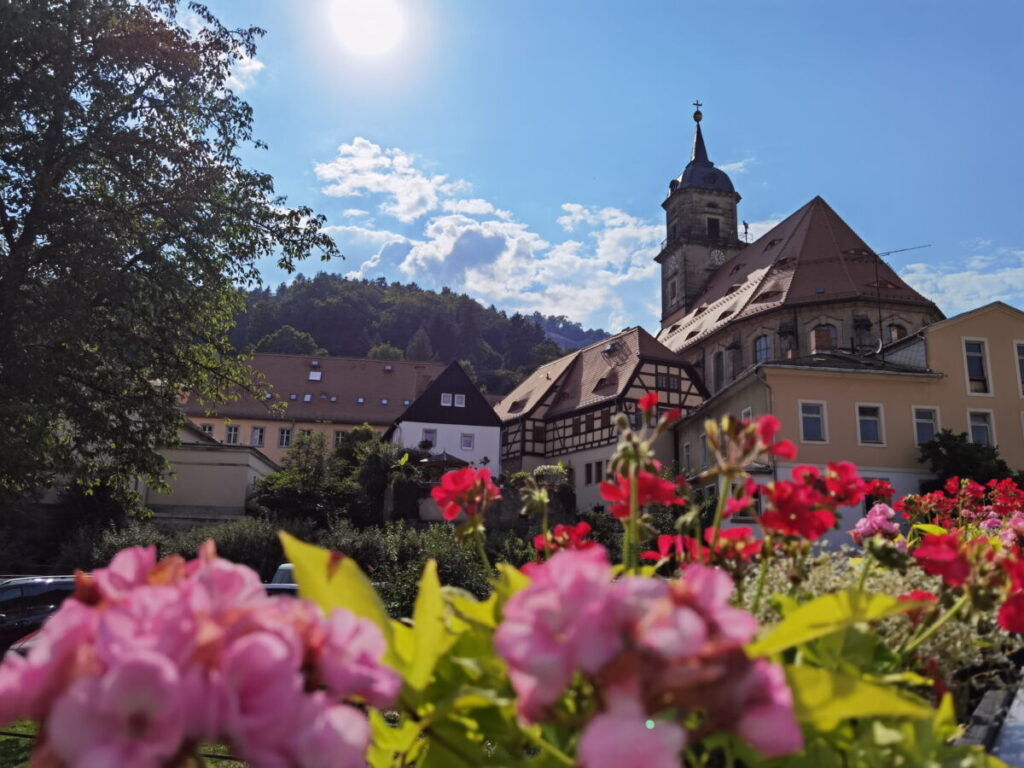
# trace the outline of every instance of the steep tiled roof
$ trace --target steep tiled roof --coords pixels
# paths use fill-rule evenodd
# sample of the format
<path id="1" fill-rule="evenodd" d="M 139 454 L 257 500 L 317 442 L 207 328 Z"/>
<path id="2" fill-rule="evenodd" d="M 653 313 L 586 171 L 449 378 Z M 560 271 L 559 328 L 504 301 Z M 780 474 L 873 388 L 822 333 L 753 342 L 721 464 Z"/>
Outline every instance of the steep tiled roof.
<path id="1" fill-rule="evenodd" d="M 375 360 L 358 358 L 272 354 L 256 354 L 250 364 L 265 376 L 274 398 L 261 400 L 245 394 L 236 401 L 212 407 L 219 417 L 350 423 L 391 424 L 416 399 L 445 367 L 443 363 Z M 191 397 L 182 407 L 189 416 L 203 416 L 208 409 Z M 275 402 L 284 402 L 288 407 L 283 415 L 272 415 L 268 407 Z M 310 380 L 311 373 L 319 373 L 319 380 Z"/>
<path id="2" fill-rule="evenodd" d="M 500 403 L 495 409 L 502 421 L 509 421 L 531 412 L 549 390 L 556 388 L 554 400 L 548 415 L 553 416 L 596 405 L 619 397 L 627 388 L 637 367 L 641 360 L 654 360 L 678 365 L 684 368 L 691 381 L 697 382 L 698 391 L 704 391 L 698 375 L 691 366 L 640 327 L 634 327 L 594 344 L 571 353 L 539 368 Z"/>
<path id="3" fill-rule="evenodd" d="M 683 349 L 737 320 L 786 306 L 858 299 L 911 304 L 932 308 L 938 314 L 934 304 L 905 283 L 833 210 L 820 196 L 810 202 L 731 258 L 712 274 L 704 291 L 695 301 L 693 309 L 659 334 L 658 340 L 675 350 Z"/>

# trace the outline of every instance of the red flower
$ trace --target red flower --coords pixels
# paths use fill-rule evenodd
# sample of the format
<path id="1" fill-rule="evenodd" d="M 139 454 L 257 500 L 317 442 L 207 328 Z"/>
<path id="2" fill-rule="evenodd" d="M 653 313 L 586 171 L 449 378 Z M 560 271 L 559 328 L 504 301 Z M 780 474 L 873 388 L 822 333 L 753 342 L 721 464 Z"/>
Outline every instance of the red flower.
<path id="1" fill-rule="evenodd" d="M 477 470 L 469 467 L 447 473 L 441 477 L 441 485 L 432 489 L 431 495 L 441 509 L 445 520 L 455 520 L 461 512 L 473 517 L 483 511 L 495 501 L 501 498 L 498 488 L 492 483 L 490 470 L 485 468 Z"/>
<path id="2" fill-rule="evenodd" d="M 674 554 L 677 559 L 681 559 L 683 552 L 683 538 L 680 536 L 675 536 L 665 534 L 658 536 L 657 543 L 657 551 L 646 551 L 641 554 L 642 559 L 658 561 L 672 558 L 674 549 Z"/>
<path id="3" fill-rule="evenodd" d="M 825 484 L 826 488 L 838 506 L 851 506 L 859 504 L 864 498 L 866 487 L 865 482 L 859 477 L 856 465 L 850 462 L 828 462 L 825 477 Z"/>
<path id="4" fill-rule="evenodd" d="M 781 481 L 776 483 L 772 483 L 762 489 L 762 493 L 768 498 L 770 506 L 761 516 L 762 527 L 790 536 L 796 536 L 815 541 L 835 525 L 835 515 L 828 509 L 820 508 L 826 500 L 813 484 Z M 814 470 L 806 475 L 812 477 L 818 473 L 814 468 L 804 468 Z"/>
<path id="5" fill-rule="evenodd" d="M 791 440 L 786 439 L 773 444 L 767 447 L 766 452 L 787 461 L 791 461 L 796 458 L 797 452 L 795 445 Z"/>
<path id="6" fill-rule="evenodd" d="M 717 542 L 715 544 L 715 552 L 730 557 L 738 557 L 745 561 L 749 561 L 761 551 L 763 542 L 753 537 L 753 529 L 744 525 L 730 528 L 719 529 Z M 709 547 L 714 537 L 714 531 L 711 527 L 704 531 L 705 541 Z"/>
<path id="7" fill-rule="evenodd" d="M 644 413 L 649 414 L 653 412 L 658 404 L 659 398 L 658 394 L 655 390 L 651 392 L 648 392 L 640 398 L 638 406 Z"/>
<path id="8" fill-rule="evenodd" d="M 670 480 L 666 480 L 646 471 L 640 471 L 637 478 L 638 492 L 638 502 L 641 507 L 651 503 L 665 505 L 684 505 L 686 500 L 676 495 L 676 484 Z M 630 486 L 628 478 L 617 474 L 616 483 L 602 482 L 599 487 L 602 499 L 613 502 L 610 510 L 613 517 L 620 518 L 628 517 L 630 513 Z"/>
<path id="9" fill-rule="evenodd" d="M 757 484 L 753 479 L 748 477 L 745 482 L 743 492 L 739 498 L 731 497 L 727 499 L 723 511 L 723 517 L 729 517 L 735 514 L 745 514 L 754 511 L 754 495 L 757 490 Z"/>
<path id="10" fill-rule="evenodd" d="M 942 577 L 946 584 L 952 587 L 962 586 L 967 578 L 971 569 L 957 532 L 944 534 L 927 534 L 922 542 L 912 553 L 924 571 L 930 575 Z"/>
<path id="11" fill-rule="evenodd" d="M 789 440 L 785 440 L 775 443 L 774 438 L 780 428 L 779 419 L 769 414 L 758 417 L 755 423 L 755 430 L 764 452 L 771 455 L 775 455 L 784 460 L 793 460 L 796 456 L 796 446 Z"/>
<path id="12" fill-rule="evenodd" d="M 778 419 L 772 415 L 767 414 L 756 418 L 756 431 L 758 436 L 764 444 L 771 444 L 779 430 L 781 425 Z"/>
<path id="13" fill-rule="evenodd" d="M 1000 608 L 998 614 L 998 622 L 1001 627 L 1008 632 L 1015 633 L 1024 633 L 1024 592 L 1016 592 L 1010 595 Z"/>
<path id="14" fill-rule="evenodd" d="M 898 596 L 898 600 L 904 602 L 922 602 L 934 604 L 938 602 L 937 596 L 930 592 L 916 589 L 910 592 Z M 922 606 L 917 608 L 907 611 L 906 615 L 911 623 L 916 626 L 924 618 L 925 614 L 932 610 L 932 606 Z"/>
<path id="15" fill-rule="evenodd" d="M 873 498 L 883 498 L 887 500 L 892 498 L 896 491 L 888 481 L 880 479 L 873 479 L 866 482 L 865 491 L 866 495 Z M 902 509 L 902 505 L 898 506 L 892 505 L 892 509 Z"/>
<path id="16" fill-rule="evenodd" d="M 579 550 L 587 549 L 596 545 L 595 541 L 588 541 L 583 538 L 591 533 L 591 526 L 584 521 L 575 526 L 562 524 L 556 525 L 546 541 L 543 534 L 539 534 L 534 537 L 534 547 L 538 552 L 542 552 L 546 549 L 553 552 L 565 549 Z"/>

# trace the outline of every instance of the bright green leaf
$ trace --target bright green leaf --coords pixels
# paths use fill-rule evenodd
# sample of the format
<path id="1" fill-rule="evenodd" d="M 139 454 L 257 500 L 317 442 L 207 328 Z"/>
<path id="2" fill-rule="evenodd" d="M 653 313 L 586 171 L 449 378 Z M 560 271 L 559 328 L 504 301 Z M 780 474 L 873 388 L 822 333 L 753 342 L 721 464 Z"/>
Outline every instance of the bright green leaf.
<path id="1" fill-rule="evenodd" d="M 853 624 L 871 621 L 902 613 L 917 607 L 917 603 L 902 601 L 893 596 L 848 590 L 822 596 L 802 604 L 786 616 L 782 621 L 770 628 L 767 633 L 746 649 L 751 656 L 761 656 L 774 654 L 835 632 Z"/>
<path id="2" fill-rule="evenodd" d="M 922 524 L 914 524 L 913 527 L 914 528 L 928 534 L 939 535 L 946 534 L 947 530 L 940 526 L 932 524 L 920 523 Z"/>
<path id="3" fill-rule="evenodd" d="M 415 722 L 407 718 L 402 718 L 398 724 L 392 726 L 376 709 L 370 709 L 368 713 L 372 734 L 370 748 L 367 755 L 370 765 L 374 768 L 387 768 L 395 763 L 395 755 L 407 753 L 413 748 L 420 734 L 420 728 Z"/>
<path id="4" fill-rule="evenodd" d="M 823 669 L 807 666 L 792 666 L 786 668 L 787 679 L 793 694 L 795 715 L 800 722 L 826 727 L 839 721 L 854 718 L 887 717 L 901 717 L 915 719 L 931 719 L 936 711 L 924 701 L 902 694 L 893 688 L 872 684 L 856 678 L 837 674 Z"/>
<path id="5" fill-rule="evenodd" d="M 495 592 L 485 601 L 478 600 L 472 593 L 460 588 L 445 586 L 442 591 L 446 601 L 458 618 L 470 623 L 477 624 L 492 629 L 496 626 L 494 609 L 497 598 Z"/>
<path id="6" fill-rule="evenodd" d="M 437 562 L 431 558 L 425 565 L 420 581 L 413 613 L 413 644 L 411 661 L 406 674 L 406 683 L 416 690 L 422 690 L 430 681 L 438 659 L 448 651 L 455 639 L 455 635 L 447 631 L 444 622 L 444 601 L 437 572 Z"/>

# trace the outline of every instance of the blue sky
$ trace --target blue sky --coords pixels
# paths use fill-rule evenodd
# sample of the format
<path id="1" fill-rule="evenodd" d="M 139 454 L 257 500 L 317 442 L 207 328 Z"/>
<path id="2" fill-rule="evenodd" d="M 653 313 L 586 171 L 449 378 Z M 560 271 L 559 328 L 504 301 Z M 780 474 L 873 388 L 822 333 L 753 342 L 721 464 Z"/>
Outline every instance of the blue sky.
<path id="1" fill-rule="evenodd" d="M 303 263 L 302 273 L 326 271 L 458 289 L 499 308 L 559 314 L 612 332 L 633 323 L 656 329 L 659 300 L 655 256 L 664 233 L 661 200 L 689 158 L 694 98 L 704 102 L 704 130 L 711 160 L 728 171 L 743 198 L 739 212 L 757 234 L 819 194 L 878 252 L 925 244 L 932 247 L 888 257 L 904 278 L 952 314 L 998 298 L 1024 308 L 1024 86 L 1024 4 L 1011 0 L 977 3 L 923 1 L 575 2 L 524 0 L 370 0 L 370 28 L 358 33 L 349 0 L 210 2 L 224 23 L 266 28 L 257 58 L 237 71 L 238 86 L 255 110 L 256 134 L 270 145 L 247 159 L 275 176 L 278 191 L 325 214 L 346 260 Z M 268 263 L 263 273 L 270 286 L 290 278 Z"/>

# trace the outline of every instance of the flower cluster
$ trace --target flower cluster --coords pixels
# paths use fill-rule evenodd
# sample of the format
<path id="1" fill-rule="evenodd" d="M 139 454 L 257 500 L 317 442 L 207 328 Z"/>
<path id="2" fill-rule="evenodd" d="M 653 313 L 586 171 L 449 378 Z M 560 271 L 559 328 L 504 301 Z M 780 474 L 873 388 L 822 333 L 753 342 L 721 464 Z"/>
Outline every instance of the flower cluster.
<path id="1" fill-rule="evenodd" d="M 186 758 L 201 741 L 224 741 L 255 766 L 321 766 L 329 753 L 334 766 L 363 766 L 371 732 L 365 713 L 348 702 L 388 706 L 401 688 L 400 676 L 380 662 L 387 645 L 377 625 L 338 608 L 325 618 L 317 604 L 289 597 L 269 597 L 254 570 L 217 558 L 212 542 L 206 542 L 193 562 L 174 555 L 157 563 L 154 547 L 125 549 L 106 567 L 89 576 L 79 574 L 75 593 L 44 626 L 27 657 L 8 655 L 0 667 L 0 724 L 28 716 L 41 722 L 37 754 L 40 764 L 70 766 L 161 766 Z"/>
<path id="2" fill-rule="evenodd" d="M 558 720 L 558 704 L 580 675 L 596 687 L 600 709 L 583 730 L 577 751 L 584 768 L 625 765 L 678 766 L 678 754 L 690 739 L 721 731 L 734 731 L 766 756 L 792 753 L 802 747 L 802 735 L 793 715 L 791 693 L 780 668 L 765 661 L 749 659 L 743 649 L 759 627 L 751 613 L 728 605 L 734 584 L 723 571 L 697 564 L 689 566 L 675 582 L 633 577 L 612 581 L 612 570 L 603 547 L 595 547 L 580 551 L 562 551 L 531 572 L 532 583 L 509 600 L 495 638 L 495 647 L 507 663 L 521 718 L 529 722 Z"/>
<path id="3" fill-rule="evenodd" d="M 445 520 L 455 520 L 462 512 L 471 518 L 480 514 L 494 502 L 501 498 L 499 490 L 492 482 L 490 470 L 485 468 L 477 470 L 468 467 L 463 469 L 449 472 L 442 476 L 440 485 L 432 489 L 431 495 L 441 509 Z"/>
<path id="4" fill-rule="evenodd" d="M 641 470 L 637 473 L 636 483 L 637 489 L 637 503 L 639 507 L 654 504 L 671 506 L 675 505 L 682 506 L 688 502 L 685 498 L 677 495 L 677 490 L 684 484 L 681 478 L 674 481 L 665 479 L 649 471 Z M 620 519 L 629 517 L 631 513 L 631 483 L 628 477 L 618 474 L 614 482 L 601 482 L 599 488 L 601 496 L 605 501 L 611 502 L 610 510 L 611 516 Z M 660 464 L 654 462 L 655 468 L 660 470 Z"/>
<path id="5" fill-rule="evenodd" d="M 557 524 L 552 532 L 547 535 L 537 534 L 533 540 L 534 548 L 540 553 L 547 552 L 551 553 L 566 549 L 585 549 L 598 545 L 594 541 L 585 539 L 591 532 L 591 527 L 586 521 L 573 525 Z"/>
<path id="6" fill-rule="evenodd" d="M 850 534 L 856 544 L 861 546 L 866 540 L 878 537 L 892 541 L 900 536 L 899 526 L 892 521 L 896 513 L 888 504 L 880 503 L 873 506 L 864 517 L 858 520 Z"/>

